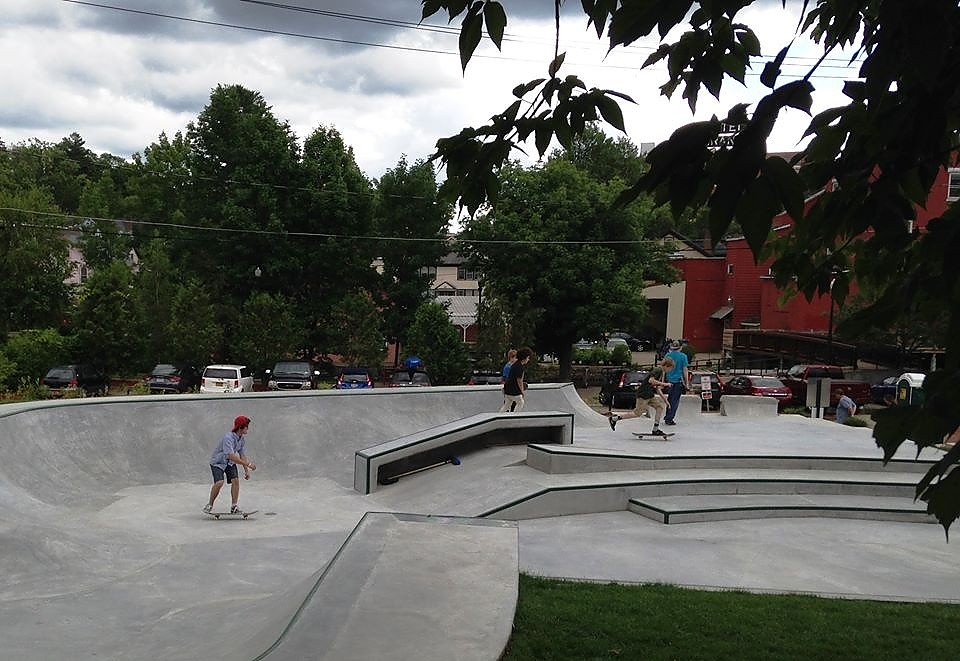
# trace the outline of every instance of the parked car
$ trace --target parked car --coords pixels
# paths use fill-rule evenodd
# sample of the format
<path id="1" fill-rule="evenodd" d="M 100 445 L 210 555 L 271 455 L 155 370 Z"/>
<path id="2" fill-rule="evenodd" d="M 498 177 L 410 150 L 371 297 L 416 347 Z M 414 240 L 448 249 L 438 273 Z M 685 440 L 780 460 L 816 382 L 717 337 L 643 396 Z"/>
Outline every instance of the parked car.
<path id="1" fill-rule="evenodd" d="M 712 395 L 709 400 L 703 400 L 708 402 L 708 408 L 713 409 L 719 408 L 720 400 L 723 390 L 723 383 L 719 377 L 715 372 L 707 371 L 690 371 L 692 385 L 690 393 L 702 398 L 702 381 L 704 377 L 708 378 L 710 382 L 710 390 Z"/>
<path id="2" fill-rule="evenodd" d="M 501 385 L 502 381 L 502 372 L 494 371 L 474 370 L 471 374 L 467 382 L 467 385 Z"/>
<path id="3" fill-rule="evenodd" d="M 214 364 L 206 367 L 201 376 L 200 393 L 232 393 L 253 391 L 254 382 L 252 369 L 244 365 L 224 364 Z"/>
<path id="4" fill-rule="evenodd" d="M 618 347 L 623 347 L 630 351 L 629 345 L 625 339 L 617 337 L 613 337 L 608 340 L 605 347 L 607 351 L 612 352 Z"/>
<path id="5" fill-rule="evenodd" d="M 617 338 L 625 340 L 630 350 L 635 352 L 650 351 L 654 349 L 654 344 L 651 340 L 635 337 L 625 332 L 617 331 L 609 334 L 609 339 Z"/>
<path id="6" fill-rule="evenodd" d="M 767 376 L 749 375 L 736 375 L 727 380 L 723 385 L 723 395 L 747 395 L 773 397 L 778 400 L 778 406 L 782 408 L 793 400 L 793 392 L 779 378 Z"/>
<path id="7" fill-rule="evenodd" d="M 428 387 L 433 385 L 427 372 L 420 370 L 407 370 L 403 369 L 394 372 L 388 385 L 390 387 Z"/>
<path id="8" fill-rule="evenodd" d="M 636 393 L 641 382 L 649 373 L 648 371 L 628 370 L 617 370 L 609 374 L 607 380 L 602 384 L 598 399 L 601 405 L 613 408 L 633 408 L 636 404 Z"/>
<path id="9" fill-rule="evenodd" d="M 792 390 L 794 403 L 802 406 L 806 404 L 808 382 L 813 379 L 830 378 L 830 406 L 835 407 L 840 398 L 840 389 L 859 405 L 871 400 L 870 384 L 864 381 L 846 379 L 842 368 L 838 366 L 826 365 L 813 365 L 799 364 L 791 367 L 782 378 L 783 383 Z"/>
<path id="10" fill-rule="evenodd" d="M 183 364 L 161 364 L 156 365 L 145 379 L 146 384 L 152 394 L 161 393 L 183 393 L 192 391 L 199 387 L 201 375 L 197 368 L 191 365 Z"/>
<path id="11" fill-rule="evenodd" d="M 369 369 L 360 367 L 342 368 L 333 389 L 353 389 L 374 388 L 374 379 Z"/>
<path id="12" fill-rule="evenodd" d="M 321 377 L 321 372 L 317 366 L 310 361 L 304 360 L 287 360 L 276 362 L 273 368 L 264 371 L 264 380 L 269 390 L 308 390 L 317 388 Z"/>
<path id="13" fill-rule="evenodd" d="M 874 404 L 892 406 L 896 401 L 898 376 L 891 376 L 885 378 L 879 383 L 871 385 L 870 390 L 870 401 Z"/>
<path id="14" fill-rule="evenodd" d="M 41 380 L 41 384 L 47 387 L 53 396 L 62 396 L 71 391 L 79 392 L 86 396 L 107 395 L 111 383 L 109 377 L 100 369 L 88 364 L 71 364 L 57 366 L 50 368 Z"/>

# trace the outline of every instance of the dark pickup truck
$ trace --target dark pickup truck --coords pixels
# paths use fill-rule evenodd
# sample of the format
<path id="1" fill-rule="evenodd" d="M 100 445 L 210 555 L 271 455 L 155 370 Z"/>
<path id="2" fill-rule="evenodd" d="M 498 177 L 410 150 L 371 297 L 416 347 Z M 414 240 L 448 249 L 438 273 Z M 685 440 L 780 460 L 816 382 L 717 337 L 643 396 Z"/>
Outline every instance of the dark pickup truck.
<path id="1" fill-rule="evenodd" d="M 871 402 L 870 384 L 864 381 L 847 380 L 841 367 L 826 365 L 812 365 L 798 364 L 790 368 L 787 373 L 781 376 L 781 381 L 792 391 L 794 404 L 804 406 L 806 402 L 808 380 L 813 379 L 830 378 L 830 406 L 835 407 L 840 398 L 841 390 L 859 405 Z"/>

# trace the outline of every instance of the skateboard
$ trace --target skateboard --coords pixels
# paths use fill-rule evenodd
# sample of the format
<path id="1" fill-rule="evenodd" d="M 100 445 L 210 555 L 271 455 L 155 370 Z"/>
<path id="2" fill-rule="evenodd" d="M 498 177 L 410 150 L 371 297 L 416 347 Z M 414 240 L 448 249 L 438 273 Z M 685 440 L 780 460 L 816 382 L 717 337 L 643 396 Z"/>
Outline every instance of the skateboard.
<path id="1" fill-rule="evenodd" d="M 633 432 L 633 435 L 641 439 L 659 440 L 668 441 L 675 433 L 658 434 L 646 433 L 639 433 Z"/>
<path id="2" fill-rule="evenodd" d="M 222 518 L 239 518 L 246 519 L 254 514 L 258 512 L 258 510 L 253 510 L 251 511 L 243 511 L 235 513 L 230 513 L 229 511 L 215 512 L 209 512 L 208 515 L 218 520 Z"/>

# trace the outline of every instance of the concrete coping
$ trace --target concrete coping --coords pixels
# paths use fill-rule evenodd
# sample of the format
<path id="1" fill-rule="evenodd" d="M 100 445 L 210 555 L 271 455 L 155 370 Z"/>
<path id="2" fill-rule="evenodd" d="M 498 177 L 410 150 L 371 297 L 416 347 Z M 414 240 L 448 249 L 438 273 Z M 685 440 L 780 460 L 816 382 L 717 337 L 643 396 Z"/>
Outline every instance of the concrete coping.
<path id="1" fill-rule="evenodd" d="M 478 414 L 403 436 L 371 447 L 355 451 L 354 489 L 363 494 L 369 494 L 378 489 L 382 479 L 394 480 L 398 477 L 450 461 L 461 453 L 496 444 L 556 443 L 561 444 L 573 444 L 574 414 L 560 411 L 524 411 L 517 413 L 490 412 Z"/>

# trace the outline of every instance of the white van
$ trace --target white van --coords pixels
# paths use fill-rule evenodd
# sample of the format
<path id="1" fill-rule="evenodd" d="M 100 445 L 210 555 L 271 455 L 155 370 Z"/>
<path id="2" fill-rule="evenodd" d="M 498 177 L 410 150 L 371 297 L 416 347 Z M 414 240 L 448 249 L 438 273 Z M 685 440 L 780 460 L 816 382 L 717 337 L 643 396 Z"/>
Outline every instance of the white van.
<path id="1" fill-rule="evenodd" d="M 252 371 L 248 366 L 225 364 L 208 365 L 204 370 L 201 380 L 200 393 L 225 393 L 248 392 L 253 390 L 253 376 Z"/>

